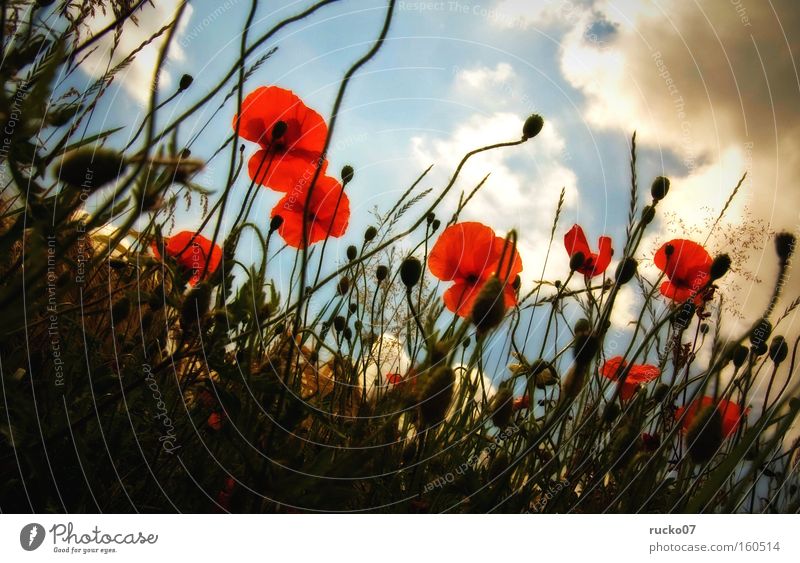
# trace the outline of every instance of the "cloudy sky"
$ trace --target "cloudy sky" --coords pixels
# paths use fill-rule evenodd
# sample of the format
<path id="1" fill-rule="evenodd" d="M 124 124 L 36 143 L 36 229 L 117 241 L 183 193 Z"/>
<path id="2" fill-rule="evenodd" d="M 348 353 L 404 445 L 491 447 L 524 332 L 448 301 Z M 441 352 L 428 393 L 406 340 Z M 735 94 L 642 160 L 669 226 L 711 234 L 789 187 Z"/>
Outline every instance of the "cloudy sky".
<path id="1" fill-rule="evenodd" d="M 653 177 L 663 174 L 672 178 L 672 189 L 641 251 L 644 265 L 656 245 L 678 235 L 702 242 L 740 177 L 747 171 L 748 179 L 728 210 L 723 229 L 707 243 L 711 252 L 730 251 L 737 259 L 729 290 L 738 311 L 754 316 L 764 307 L 775 267 L 770 233 L 780 229 L 797 230 L 800 170 L 800 81 L 795 63 L 800 57 L 800 14 L 793 0 L 480 0 L 472 1 L 398 2 L 395 20 L 382 52 L 357 75 L 348 91 L 329 157 L 333 171 L 350 162 L 358 172 L 350 190 L 353 220 L 347 243 L 359 239 L 375 205 L 384 212 L 427 165 L 436 165 L 421 187 L 440 188 L 466 151 L 490 143 L 518 138 L 523 118 L 532 112 L 543 114 L 547 125 L 540 136 L 520 147 L 489 153 L 470 162 L 455 189 L 470 190 L 488 173 L 492 174 L 463 217 L 483 221 L 499 232 L 518 228 L 527 280 L 538 279 L 559 191 L 567 191 L 557 242 L 574 222 L 583 225 L 592 244 L 602 233 L 612 236 L 621 251 L 630 185 L 630 135 L 637 130 L 638 170 L 643 198 Z M 386 2 L 376 0 L 340 0 L 288 28 L 251 57 L 253 61 L 276 45 L 279 50 L 250 78 L 247 87 L 274 84 L 294 89 L 308 104 L 328 116 L 343 72 L 368 49 L 384 18 Z M 196 83 L 165 111 L 179 111 L 205 92 L 232 64 L 250 4 L 245 0 L 192 2 L 180 26 L 162 85 L 164 95 L 172 92 L 181 73 L 193 74 Z M 128 70 L 113 104 L 105 108 L 108 122 L 126 121 L 146 101 L 157 41 Z M 162 0 L 142 14 L 140 24 L 120 50 L 128 50 L 167 22 L 178 2 Z M 263 2 L 252 29 L 255 35 L 313 3 L 302 0 Z M 222 110 L 191 148 L 197 157 L 209 156 L 229 132 L 234 107 Z M 216 190 L 228 169 L 222 161 L 211 164 L 201 181 Z M 551 277 L 563 276 L 568 259 L 558 241 L 548 272 Z M 205 123 L 215 104 L 180 130 L 187 140 Z M 267 216 L 278 194 L 262 193 L 254 216 Z M 108 56 L 98 53 L 93 60 L 96 74 L 104 70 Z M 790 300 L 800 292 L 796 281 L 786 291 Z M 625 323 L 625 304 L 615 320 Z"/>

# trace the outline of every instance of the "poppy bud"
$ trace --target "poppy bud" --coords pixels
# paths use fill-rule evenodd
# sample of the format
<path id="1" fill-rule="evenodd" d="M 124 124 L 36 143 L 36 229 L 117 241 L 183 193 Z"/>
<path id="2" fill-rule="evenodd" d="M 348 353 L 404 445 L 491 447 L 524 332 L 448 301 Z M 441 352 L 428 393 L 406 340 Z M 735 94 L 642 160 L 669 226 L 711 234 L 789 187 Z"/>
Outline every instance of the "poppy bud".
<path id="1" fill-rule="evenodd" d="M 338 295 L 342 296 L 346 295 L 349 291 L 350 287 L 350 280 L 346 277 L 342 277 L 339 281 L 337 285 L 337 291 Z"/>
<path id="2" fill-rule="evenodd" d="M 124 171 L 127 165 L 121 154 L 107 149 L 100 149 L 84 148 L 69 152 L 63 159 L 60 168 L 55 171 L 61 181 L 73 187 L 86 189 L 92 191 L 118 178 Z"/>
<path id="3" fill-rule="evenodd" d="M 416 257 L 410 256 L 401 262 L 400 271 L 401 282 L 410 290 L 413 287 L 419 282 L 422 271 L 422 264 Z"/>
<path id="4" fill-rule="evenodd" d="M 523 128 L 523 139 L 529 139 L 534 137 L 538 135 L 542 129 L 544 123 L 543 118 L 537 114 L 533 114 L 528 117 L 524 123 Z"/>
<path id="5" fill-rule="evenodd" d="M 576 334 L 573 350 L 576 363 L 587 366 L 593 360 L 598 348 L 597 338 L 591 334 Z"/>
<path id="6" fill-rule="evenodd" d="M 710 267 L 710 277 L 712 281 L 719 279 L 725 275 L 729 269 L 731 264 L 731 260 L 728 254 L 722 254 L 715 257 Z"/>
<path id="7" fill-rule="evenodd" d="M 764 342 L 760 342 L 752 345 L 751 350 L 754 356 L 762 356 L 768 352 L 768 345 Z"/>
<path id="8" fill-rule="evenodd" d="M 464 349 L 468 348 L 471 342 L 469 337 L 466 337 L 462 343 L 462 345 Z"/>
<path id="9" fill-rule="evenodd" d="M 341 173 L 341 178 L 344 185 L 348 184 L 353 179 L 354 175 L 354 171 L 353 166 L 347 165 L 342 168 Z"/>
<path id="10" fill-rule="evenodd" d="M 779 257 L 782 264 L 786 264 L 793 253 L 796 241 L 795 237 L 792 233 L 786 232 L 781 232 L 776 235 L 775 240 L 775 246 L 776 252 Z"/>
<path id="11" fill-rule="evenodd" d="M 474 301 L 471 313 L 471 318 L 479 333 L 484 333 L 498 326 L 502 321 L 505 315 L 506 310 L 505 299 L 505 294 L 502 282 L 495 275 L 485 282 Z"/>
<path id="12" fill-rule="evenodd" d="M 656 202 L 664 198 L 667 194 L 669 190 L 670 186 L 670 181 L 667 177 L 658 176 L 653 182 L 651 186 L 651 194 L 654 201 Z"/>
<path id="13" fill-rule="evenodd" d="M 353 259 L 354 261 L 357 256 L 357 248 L 353 245 L 351 245 L 347 247 L 346 253 L 348 260 L 352 261 Z"/>
<path id="14" fill-rule="evenodd" d="M 581 318 L 575 323 L 574 327 L 574 331 L 575 335 L 586 335 L 590 333 L 591 329 L 591 325 L 587 319 Z"/>
<path id="15" fill-rule="evenodd" d="M 560 399 L 565 401 L 573 399 L 579 394 L 583 387 L 588 373 L 589 364 L 575 362 L 562 382 Z"/>
<path id="16" fill-rule="evenodd" d="M 388 277 L 388 267 L 384 265 L 379 265 L 376 270 L 376 278 L 378 282 L 382 282 L 384 280 Z"/>
<path id="17" fill-rule="evenodd" d="M 621 410 L 619 405 L 616 401 L 612 401 L 607 404 L 603 411 L 603 415 L 602 415 L 604 423 L 611 424 L 619 415 Z"/>
<path id="18" fill-rule="evenodd" d="M 334 316 L 333 323 L 334 329 L 338 332 L 342 332 L 346 327 L 346 321 L 344 317 L 340 315 Z"/>
<path id="19" fill-rule="evenodd" d="M 788 354 L 788 346 L 783 336 L 779 335 L 773 338 L 769 348 L 769 356 L 776 366 L 781 364 L 786 358 Z"/>
<path id="20" fill-rule="evenodd" d="M 114 323 L 118 323 L 124 320 L 129 315 L 130 311 L 130 300 L 126 295 L 113 304 L 111 310 L 111 315 Z"/>
<path id="21" fill-rule="evenodd" d="M 684 302 L 678 310 L 674 319 L 674 324 L 682 330 L 686 329 L 690 324 L 696 310 L 696 306 L 692 300 Z"/>
<path id="22" fill-rule="evenodd" d="M 431 212 L 428 212 L 426 216 L 427 223 L 430 225 L 432 223 L 433 223 L 436 218 L 435 213 Z"/>
<path id="23" fill-rule="evenodd" d="M 626 257 L 619 264 L 616 270 L 615 276 L 616 284 L 620 286 L 629 282 L 637 272 L 638 263 L 634 258 Z"/>
<path id="24" fill-rule="evenodd" d="M 503 429 L 507 427 L 511 419 L 513 412 L 513 395 L 510 389 L 503 387 L 493 397 L 490 404 L 491 418 L 493 423 L 499 428 Z"/>
<path id="25" fill-rule="evenodd" d="M 358 310 L 358 306 L 355 302 L 351 302 L 349 305 L 348 309 L 350 314 L 355 314 Z"/>
<path id="26" fill-rule="evenodd" d="M 442 421 L 452 400 L 454 381 L 454 371 L 445 365 L 434 370 L 422 387 L 419 398 L 420 402 L 419 407 L 421 425 L 425 428 L 432 426 Z"/>
<path id="27" fill-rule="evenodd" d="M 655 217 L 655 207 L 648 205 L 643 208 L 641 216 L 641 220 L 644 225 L 649 225 Z"/>
<path id="28" fill-rule="evenodd" d="M 608 448 L 608 452 L 613 468 L 619 468 L 626 465 L 636 451 L 636 446 L 640 436 L 638 427 L 630 422 L 623 422 L 615 431 Z"/>
<path id="29" fill-rule="evenodd" d="M 441 223 L 440 222 L 438 219 L 435 219 L 431 224 L 431 232 L 436 232 L 439 228 Z"/>
<path id="30" fill-rule="evenodd" d="M 377 234 L 377 229 L 373 226 L 369 226 L 366 230 L 364 234 L 364 241 L 369 242 L 373 240 Z"/>
<path id="31" fill-rule="evenodd" d="M 271 133 L 272 141 L 277 140 L 281 138 L 286 132 L 288 127 L 285 121 L 280 120 L 274 123 Z"/>
<path id="32" fill-rule="evenodd" d="M 270 225 L 270 233 L 271 233 L 279 229 L 282 225 L 284 221 L 283 217 L 280 215 L 275 215 L 271 218 Z"/>
<path id="33" fill-rule="evenodd" d="M 201 282 L 192 288 L 187 294 L 181 306 L 181 321 L 184 327 L 189 327 L 197 324 L 198 319 L 202 319 L 208 311 L 211 301 L 211 286 L 206 282 Z"/>
<path id="34" fill-rule="evenodd" d="M 575 271 L 582 267 L 586 258 L 582 252 L 578 251 L 571 255 L 569 263 L 570 270 Z"/>
<path id="35" fill-rule="evenodd" d="M 670 389 L 670 385 L 662 383 L 656 386 L 653 392 L 653 400 L 660 404 L 663 400 L 668 396 Z"/>
<path id="36" fill-rule="evenodd" d="M 179 91 L 184 91 L 190 87 L 194 80 L 192 76 L 188 74 L 183 74 L 180 79 L 179 86 Z"/>
<path id="37" fill-rule="evenodd" d="M 709 331 L 709 325 L 706 323 L 701 323 L 699 328 L 701 334 L 706 335 Z"/>
<path id="38" fill-rule="evenodd" d="M 772 326 L 769 320 L 765 318 L 762 318 L 752 331 L 750 335 L 750 341 L 755 347 L 769 339 L 772 331 Z"/>
<path id="39" fill-rule="evenodd" d="M 737 345 L 732 354 L 732 360 L 736 368 L 741 368 L 744 364 L 747 359 L 749 352 L 748 348 L 742 345 Z"/>
<path id="40" fill-rule="evenodd" d="M 721 446 L 723 438 L 722 416 L 715 404 L 703 408 L 696 414 L 688 427 L 686 437 L 689 455 L 694 463 L 705 463 L 712 459 Z"/>
<path id="41" fill-rule="evenodd" d="M 351 340 L 353 335 L 352 333 L 352 329 L 348 326 L 346 326 L 343 331 L 343 335 L 345 339 L 349 341 Z"/>

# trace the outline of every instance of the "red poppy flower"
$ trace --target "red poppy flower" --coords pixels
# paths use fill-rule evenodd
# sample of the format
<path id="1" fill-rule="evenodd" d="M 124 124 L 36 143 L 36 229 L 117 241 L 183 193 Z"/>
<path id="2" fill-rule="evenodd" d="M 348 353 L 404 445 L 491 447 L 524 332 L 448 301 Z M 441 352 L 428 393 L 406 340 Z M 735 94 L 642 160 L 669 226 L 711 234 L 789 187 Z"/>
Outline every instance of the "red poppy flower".
<path id="1" fill-rule="evenodd" d="M 251 179 L 274 190 L 286 192 L 301 187 L 313 177 L 316 164 L 322 159 L 322 152 L 327 135 L 327 124 L 317 112 L 309 108 L 292 91 L 273 86 L 257 88 L 243 100 L 240 114 L 234 116 L 233 127 L 239 122 L 239 137 L 258 143 L 262 147 L 249 159 L 248 170 Z M 285 127 L 285 131 L 273 140 L 273 133 Z"/>
<path id="2" fill-rule="evenodd" d="M 512 410 L 516 411 L 524 409 L 530 409 L 530 396 L 527 394 L 521 397 L 514 398 L 512 405 Z"/>
<path id="3" fill-rule="evenodd" d="M 627 400 L 632 397 L 640 385 L 654 380 L 660 377 L 660 369 L 656 366 L 645 364 L 635 364 L 631 366 L 620 390 L 620 395 L 623 400 Z M 615 356 L 607 360 L 602 367 L 600 371 L 601 375 L 613 381 L 618 381 L 620 376 L 627 367 L 622 356 Z"/>
<path id="4" fill-rule="evenodd" d="M 594 277 L 603 274 L 609 265 L 613 254 L 612 243 L 611 238 L 606 236 L 599 237 L 599 248 L 598 253 L 592 253 L 583 230 L 579 225 L 574 225 L 564 236 L 565 247 L 571 259 L 576 253 L 580 253 L 584 256 L 583 264 L 575 270 L 589 277 Z"/>
<path id="5" fill-rule="evenodd" d="M 704 294 L 701 290 L 705 287 L 710 278 L 710 270 L 712 259 L 708 252 L 700 245 L 690 240 L 676 239 L 663 244 L 656 253 L 654 259 L 655 265 L 664 272 L 668 280 L 663 282 L 660 288 L 662 295 L 680 302 L 687 301 L 695 292 L 695 302 L 699 305 L 704 299 Z"/>
<path id="6" fill-rule="evenodd" d="M 518 252 L 513 252 L 513 261 L 508 251 L 502 265 L 502 271 L 498 271 L 505 242 L 502 237 L 497 237 L 492 229 L 480 223 L 474 222 L 466 222 L 450 226 L 443 232 L 431 250 L 428 261 L 428 266 L 432 274 L 443 281 L 455 281 L 453 285 L 445 291 L 443 298 L 448 309 L 462 317 L 469 316 L 475 299 L 485 282 L 494 275 L 498 275 L 505 284 L 504 292 L 506 305 L 510 307 L 516 304 L 517 298 L 512 282 L 519 274 L 523 268 Z"/>
<path id="7" fill-rule="evenodd" d="M 403 381 L 403 376 L 398 373 L 387 373 L 385 377 L 388 384 L 392 386 L 397 385 Z"/>
<path id="8" fill-rule="evenodd" d="M 713 397 L 705 396 L 699 399 L 695 399 L 688 407 L 688 411 L 683 419 L 682 426 L 684 431 L 688 429 L 698 412 L 704 408 L 716 404 L 716 408 L 721 414 L 723 436 L 728 437 L 735 433 L 740 426 L 745 422 L 749 409 L 743 409 L 737 404 L 724 399 L 716 400 Z M 680 419 L 686 409 L 685 407 L 679 407 L 676 411 L 675 418 Z"/>
<path id="9" fill-rule="evenodd" d="M 340 183 L 332 177 L 320 176 L 311 193 L 306 221 L 308 245 L 323 240 L 328 236 L 336 238 L 344 234 L 348 225 L 350 214 L 349 200 Z M 272 210 L 272 216 L 280 215 L 283 221 L 278 231 L 288 245 L 298 248 L 302 247 L 302 231 L 304 207 L 308 199 L 309 185 L 304 188 L 287 193 Z"/>
<path id="10" fill-rule="evenodd" d="M 217 270 L 222 257 L 222 249 L 217 245 L 212 245 L 211 241 L 204 237 L 191 231 L 182 231 L 170 237 L 164 237 L 164 251 L 167 256 L 175 259 L 180 266 L 193 273 L 189 280 L 189 284 L 193 286 L 200 281 L 209 277 Z M 162 259 L 162 254 L 153 240 L 152 249 L 156 258 Z M 205 276 L 202 275 L 205 269 Z M 206 260 L 208 264 L 206 269 Z"/>
<path id="11" fill-rule="evenodd" d="M 222 427 L 225 421 L 225 417 L 224 413 L 212 412 L 207 419 L 207 423 L 209 427 L 218 432 Z"/>

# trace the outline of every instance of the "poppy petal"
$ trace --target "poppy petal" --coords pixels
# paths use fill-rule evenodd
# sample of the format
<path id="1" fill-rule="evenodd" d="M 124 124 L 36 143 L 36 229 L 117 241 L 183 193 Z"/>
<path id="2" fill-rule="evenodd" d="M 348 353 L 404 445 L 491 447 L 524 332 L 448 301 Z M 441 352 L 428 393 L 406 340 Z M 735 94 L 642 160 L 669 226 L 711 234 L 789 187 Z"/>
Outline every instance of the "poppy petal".
<path id="1" fill-rule="evenodd" d="M 462 317 L 469 317 L 476 298 L 479 292 L 479 286 L 469 284 L 461 282 L 457 282 L 445 291 L 443 297 L 446 307 L 451 311 Z"/>
<path id="2" fill-rule="evenodd" d="M 564 241 L 565 247 L 570 257 L 579 252 L 583 253 L 587 258 L 591 253 L 587 240 L 582 228 L 576 224 L 564 235 Z"/>

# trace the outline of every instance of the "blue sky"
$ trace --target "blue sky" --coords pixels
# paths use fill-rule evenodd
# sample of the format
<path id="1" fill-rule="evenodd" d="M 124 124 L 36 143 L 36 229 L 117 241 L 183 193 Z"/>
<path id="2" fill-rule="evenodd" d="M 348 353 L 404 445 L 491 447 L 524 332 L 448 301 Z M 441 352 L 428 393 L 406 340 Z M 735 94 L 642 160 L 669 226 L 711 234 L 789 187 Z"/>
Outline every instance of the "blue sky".
<path id="1" fill-rule="evenodd" d="M 638 130 L 638 173 L 644 199 L 653 176 L 665 173 L 674 183 L 653 233 L 643 244 L 643 268 L 648 272 L 650 251 L 667 237 L 705 238 L 708 218 L 716 216 L 743 171 L 751 177 L 727 214 L 732 225 L 747 225 L 758 218 L 768 227 L 735 245 L 748 249 L 740 264 L 768 278 L 773 264 L 768 243 L 769 229 L 795 228 L 800 221 L 791 210 L 799 195 L 790 188 L 800 167 L 796 147 L 800 83 L 794 63 L 797 47 L 790 34 L 800 28 L 789 0 L 747 5 L 744 15 L 726 0 L 714 0 L 694 5 L 679 1 L 621 0 L 487 0 L 480 2 L 399 2 L 388 40 L 379 55 L 356 75 L 347 92 L 329 156 L 332 172 L 352 163 L 357 179 L 348 187 L 353 213 L 349 233 L 331 246 L 340 253 L 372 222 L 371 208 L 387 211 L 396 198 L 430 163 L 436 166 L 421 188 L 442 188 L 464 151 L 489 143 L 517 138 L 524 117 L 536 111 L 547 121 L 542 135 L 524 145 L 482 156 L 466 167 L 455 191 L 468 190 L 488 172 L 492 176 L 462 217 L 484 221 L 500 233 L 518 228 L 527 281 L 538 277 L 559 189 L 566 188 L 567 197 L 548 276 L 563 277 L 567 259 L 560 240 L 575 221 L 583 225 L 592 244 L 603 233 L 613 237 L 621 248 L 630 182 L 629 157 L 631 132 Z M 276 45 L 280 50 L 248 80 L 246 91 L 267 83 L 290 88 L 327 117 L 344 71 L 367 50 L 380 29 L 387 3 L 373 0 L 342 0 L 285 29 L 250 58 L 250 63 Z M 250 2 L 243 0 L 193 2 L 180 27 L 160 96 L 173 92 L 178 77 L 185 72 L 196 77 L 192 88 L 167 107 L 178 112 L 200 96 L 234 61 Z M 131 105 L 141 107 L 152 72 L 152 53 L 127 71 L 117 98 L 106 109 L 109 123 L 130 122 Z M 229 103 L 192 146 L 195 157 L 209 157 L 229 132 L 234 106 Z M 250 38 L 312 2 L 262 2 Z M 141 17 L 140 38 L 164 24 L 178 2 L 165 0 Z M 756 311 L 763 306 L 763 288 L 744 277 L 739 309 Z M 200 176 L 200 183 L 215 191 L 222 185 L 228 168 L 225 154 Z M 265 221 L 280 195 L 262 190 L 252 217 Z M 180 130 L 185 141 L 208 117 L 200 113 Z M 708 241 L 711 253 L 730 248 L 732 241 L 717 237 Z M 624 325 L 634 302 L 630 295 L 615 321 Z M 190 226 L 192 213 L 180 217 Z M 245 141 L 247 155 L 256 148 Z"/>

